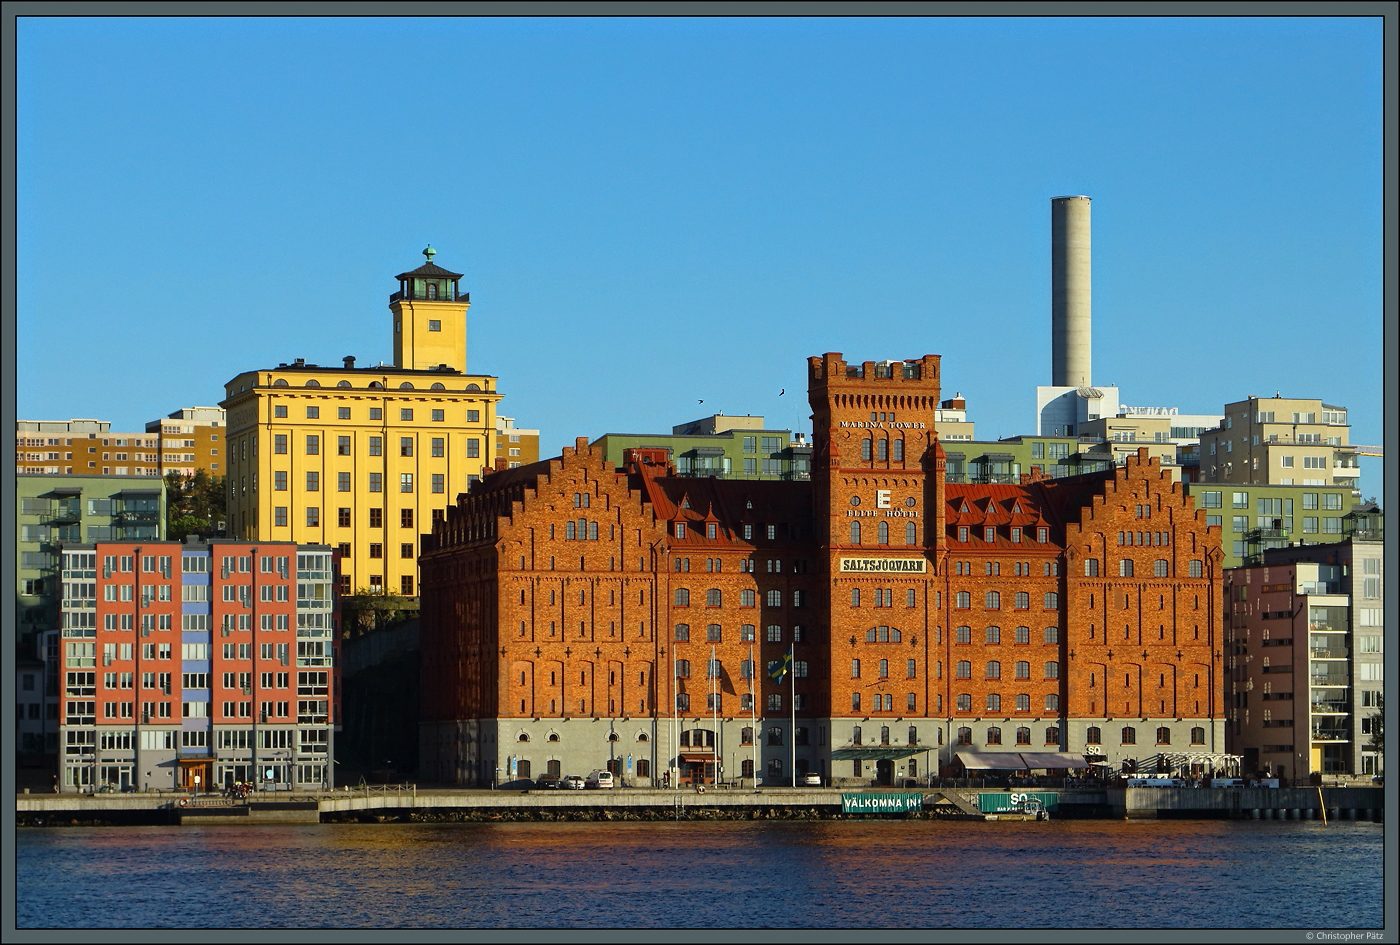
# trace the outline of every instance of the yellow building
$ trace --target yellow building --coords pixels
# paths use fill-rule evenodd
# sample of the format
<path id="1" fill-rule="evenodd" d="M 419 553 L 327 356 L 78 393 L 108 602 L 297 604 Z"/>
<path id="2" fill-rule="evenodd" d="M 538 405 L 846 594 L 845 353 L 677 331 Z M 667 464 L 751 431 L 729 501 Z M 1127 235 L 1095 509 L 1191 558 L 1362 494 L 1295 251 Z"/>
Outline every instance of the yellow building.
<path id="1" fill-rule="evenodd" d="M 496 456 L 504 462 L 504 468 L 513 468 L 534 463 L 540 459 L 539 438 L 539 430 L 518 428 L 513 418 L 496 416 Z"/>
<path id="2" fill-rule="evenodd" d="M 367 588 L 411 596 L 417 593 L 418 536 L 431 528 L 431 520 L 493 465 L 496 455 L 496 405 L 500 398 L 496 377 L 466 374 L 466 316 L 470 296 L 457 288 L 462 275 L 435 266 L 429 246 L 426 265 L 399 275 L 400 289 L 390 297 L 395 363 L 356 368 L 354 357 L 345 357 L 343 367 L 318 366 L 302 360 L 237 375 L 226 384 L 228 523 L 229 537 L 325 544 L 341 549 L 341 589 L 351 592 Z"/>

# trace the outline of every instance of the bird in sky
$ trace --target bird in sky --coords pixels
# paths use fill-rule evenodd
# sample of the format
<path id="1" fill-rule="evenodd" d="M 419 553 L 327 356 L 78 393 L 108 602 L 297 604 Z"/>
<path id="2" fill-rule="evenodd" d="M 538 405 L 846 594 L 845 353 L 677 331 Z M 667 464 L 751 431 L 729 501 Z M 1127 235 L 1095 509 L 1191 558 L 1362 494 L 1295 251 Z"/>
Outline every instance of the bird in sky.
<path id="1" fill-rule="evenodd" d="M 783 396 L 785 393 L 785 388 L 781 390 L 779 396 Z"/>

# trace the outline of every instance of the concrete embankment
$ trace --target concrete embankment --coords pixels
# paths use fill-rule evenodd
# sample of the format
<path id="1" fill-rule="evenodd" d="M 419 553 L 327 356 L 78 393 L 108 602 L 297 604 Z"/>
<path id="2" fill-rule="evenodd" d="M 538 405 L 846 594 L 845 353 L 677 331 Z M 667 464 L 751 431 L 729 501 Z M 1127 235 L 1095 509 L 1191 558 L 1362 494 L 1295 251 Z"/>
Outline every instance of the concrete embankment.
<path id="1" fill-rule="evenodd" d="M 920 819 L 1010 820 L 1083 818 L 1304 819 L 1331 820 L 1382 820 L 1384 801 L 1381 788 L 1111 788 L 1025 791 L 967 788 L 932 788 L 919 791 L 804 789 L 696 792 L 651 790 L 584 791 L 484 791 L 406 786 L 289 797 L 255 797 L 245 802 L 170 794 L 80 795 L 18 795 L 17 824 L 26 826 L 158 824 L 211 825 L 372 822 L 638 821 L 677 820 L 840 819 L 872 816 L 860 813 L 843 813 L 842 794 L 918 795 L 911 811 L 877 816 Z"/>

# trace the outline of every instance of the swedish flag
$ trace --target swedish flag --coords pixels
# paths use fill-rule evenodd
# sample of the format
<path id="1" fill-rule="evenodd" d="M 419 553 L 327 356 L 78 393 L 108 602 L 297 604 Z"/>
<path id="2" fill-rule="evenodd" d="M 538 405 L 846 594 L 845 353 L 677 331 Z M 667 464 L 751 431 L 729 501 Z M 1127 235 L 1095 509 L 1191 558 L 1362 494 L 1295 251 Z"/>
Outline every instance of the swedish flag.
<path id="1" fill-rule="evenodd" d="M 768 676 L 780 684 L 791 669 L 792 655 L 791 650 L 780 660 L 770 661 L 768 665 Z"/>

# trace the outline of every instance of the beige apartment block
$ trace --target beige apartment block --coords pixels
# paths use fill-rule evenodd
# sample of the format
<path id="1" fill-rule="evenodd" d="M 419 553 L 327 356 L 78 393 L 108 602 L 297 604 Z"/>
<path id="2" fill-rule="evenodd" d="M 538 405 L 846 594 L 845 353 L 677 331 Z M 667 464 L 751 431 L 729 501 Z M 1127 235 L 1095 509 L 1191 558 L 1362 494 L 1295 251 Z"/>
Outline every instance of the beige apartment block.
<path id="1" fill-rule="evenodd" d="M 159 435 L 161 473 L 178 472 L 186 476 L 193 476 L 200 468 L 213 477 L 226 475 L 226 413 L 223 408 L 211 406 L 182 407 L 161 419 L 151 421 L 146 424 L 146 433 Z"/>
<path id="2" fill-rule="evenodd" d="M 70 475 L 111 475 L 145 477 L 158 477 L 162 475 L 159 450 L 159 436 L 143 433 L 112 432 L 110 422 L 96 419 L 73 419 L 66 421 L 16 421 L 16 470 L 17 474 Z"/>
<path id="3" fill-rule="evenodd" d="M 1350 445 L 1347 408 L 1329 405 L 1314 399 L 1252 397 L 1226 406 L 1222 427 L 1201 434 L 1200 464 L 1201 482 L 1328 486 L 1355 484 L 1360 474 L 1357 449 Z"/>

